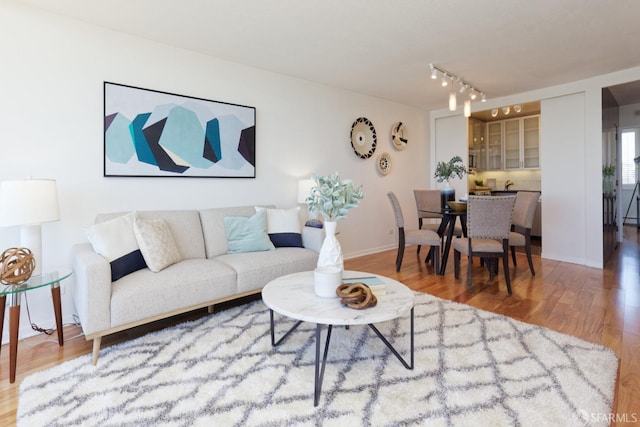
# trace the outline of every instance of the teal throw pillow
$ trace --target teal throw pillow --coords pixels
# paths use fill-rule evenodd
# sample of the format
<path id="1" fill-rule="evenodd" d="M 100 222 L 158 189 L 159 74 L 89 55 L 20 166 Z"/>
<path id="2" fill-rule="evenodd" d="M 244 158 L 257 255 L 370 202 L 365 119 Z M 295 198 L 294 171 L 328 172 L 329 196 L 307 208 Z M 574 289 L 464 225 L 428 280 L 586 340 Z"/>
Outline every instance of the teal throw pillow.
<path id="1" fill-rule="evenodd" d="M 263 251 L 274 250 L 275 248 L 267 233 L 267 214 L 265 210 L 261 210 L 251 217 L 224 217 L 225 231 L 227 239 L 227 253 L 237 253 Z"/>

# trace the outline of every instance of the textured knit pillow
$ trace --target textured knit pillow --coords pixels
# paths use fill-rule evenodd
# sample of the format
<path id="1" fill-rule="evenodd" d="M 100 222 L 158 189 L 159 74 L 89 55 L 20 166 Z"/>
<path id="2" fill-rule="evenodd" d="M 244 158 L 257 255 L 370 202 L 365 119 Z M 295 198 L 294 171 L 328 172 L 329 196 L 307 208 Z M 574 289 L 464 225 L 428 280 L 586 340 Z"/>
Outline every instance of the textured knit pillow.
<path id="1" fill-rule="evenodd" d="M 181 255 L 177 247 L 172 231 L 166 221 L 162 219 L 151 220 L 139 218 L 136 218 L 134 222 L 134 230 L 136 238 L 145 261 L 150 270 L 154 272 L 158 272 L 171 265 L 181 260 Z"/>
<path id="2" fill-rule="evenodd" d="M 255 207 L 256 211 L 266 210 L 267 214 L 267 232 L 271 241 L 275 247 L 303 247 L 302 240 L 300 219 L 299 217 L 300 207 L 296 207 L 291 209 L 276 209 L 260 207 Z"/>
<path id="3" fill-rule="evenodd" d="M 111 280 L 115 281 L 133 272 L 147 267 L 134 234 L 134 225 L 135 213 L 130 213 L 101 223 L 95 224 L 87 230 L 87 237 L 96 252 L 104 257 L 109 261 L 111 268 Z"/>
<path id="4" fill-rule="evenodd" d="M 224 217 L 225 231 L 227 239 L 227 253 L 236 253 L 274 250 L 275 248 L 267 233 L 267 216 L 265 210 L 258 212 L 251 217 Z"/>

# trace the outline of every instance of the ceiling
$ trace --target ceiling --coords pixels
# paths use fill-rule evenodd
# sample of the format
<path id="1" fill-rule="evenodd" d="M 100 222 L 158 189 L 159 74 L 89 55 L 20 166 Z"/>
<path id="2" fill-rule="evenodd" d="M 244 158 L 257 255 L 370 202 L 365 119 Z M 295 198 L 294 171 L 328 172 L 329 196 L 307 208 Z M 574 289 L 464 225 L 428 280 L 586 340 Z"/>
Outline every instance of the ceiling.
<path id="1" fill-rule="evenodd" d="M 310 81 L 345 89 L 429 110 L 446 108 L 449 102 L 445 91 L 436 81 L 429 79 L 429 64 L 433 63 L 465 80 L 484 92 L 489 99 L 525 92 L 640 66 L 640 3 L 636 0 L 547 0 L 525 1 L 501 0 L 396 0 L 233 0 L 16 0 L 22 3 L 103 27 L 219 58 Z M 621 96 L 628 103 L 630 94 L 624 89 Z M 640 103 L 640 87 L 632 96 Z"/>

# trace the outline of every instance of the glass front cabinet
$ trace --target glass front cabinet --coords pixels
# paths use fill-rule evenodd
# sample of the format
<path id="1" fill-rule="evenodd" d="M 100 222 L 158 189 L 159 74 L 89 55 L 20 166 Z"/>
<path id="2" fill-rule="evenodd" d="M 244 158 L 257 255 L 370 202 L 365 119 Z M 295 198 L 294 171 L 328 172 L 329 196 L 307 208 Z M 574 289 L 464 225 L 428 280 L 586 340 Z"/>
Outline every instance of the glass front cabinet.
<path id="1" fill-rule="evenodd" d="M 539 152 L 539 115 L 489 122 L 484 122 L 474 119 L 470 119 L 470 138 L 469 143 L 470 165 L 474 164 L 477 170 L 501 170 L 540 169 Z M 486 138 L 482 139 L 477 134 L 482 130 L 486 131 Z"/>
<path id="2" fill-rule="evenodd" d="M 537 169 L 540 167 L 539 156 L 539 116 L 531 116 L 515 119 L 505 120 L 505 132 L 504 136 L 505 160 L 504 169 L 508 170 L 519 169 Z"/>

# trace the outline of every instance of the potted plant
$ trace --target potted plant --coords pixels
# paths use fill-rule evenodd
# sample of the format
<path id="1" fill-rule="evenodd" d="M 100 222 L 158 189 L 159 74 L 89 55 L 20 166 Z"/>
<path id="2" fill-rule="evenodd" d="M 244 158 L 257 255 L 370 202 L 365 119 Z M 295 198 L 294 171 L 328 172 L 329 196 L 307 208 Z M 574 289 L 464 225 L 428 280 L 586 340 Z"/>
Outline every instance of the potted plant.
<path id="1" fill-rule="evenodd" d="M 333 267 L 343 270 L 343 259 L 340 245 L 335 236 L 337 222 L 346 218 L 347 213 L 350 209 L 355 208 L 364 197 L 362 185 L 356 187 L 350 179 L 341 179 L 337 171 L 329 176 L 314 176 L 315 185 L 310 190 L 309 196 L 305 200 L 311 213 L 315 214 L 320 213 L 324 218 L 326 235 L 321 248 L 318 261 L 318 267 Z"/>
<path id="2" fill-rule="evenodd" d="M 603 193 L 609 194 L 614 192 L 614 188 L 615 172 L 616 167 L 615 164 L 611 164 L 602 166 L 603 184 Z"/>
<path id="3" fill-rule="evenodd" d="M 458 178 L 462 179 L 467 172 L 467 170 L 462 161 L 461 157 L 456 155 L 447 162 L 441 161 L 437 164 L 434 174 L 434 176 L 438 182 L 445 182 L 445 187 L 441 190 L 442 194 L 441 202 L 443 208 L 448 206 L 447 203 L 450 200 L 455 201 L 455 189 L 450 187 L 449 180 L 457 176 Z"/>

